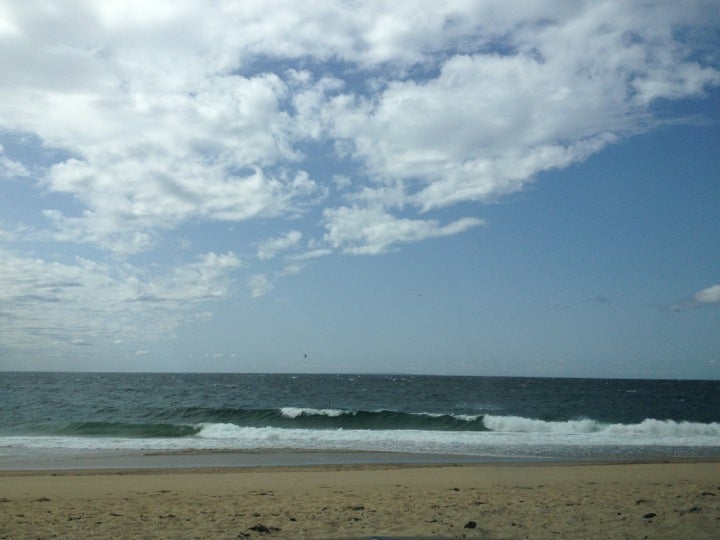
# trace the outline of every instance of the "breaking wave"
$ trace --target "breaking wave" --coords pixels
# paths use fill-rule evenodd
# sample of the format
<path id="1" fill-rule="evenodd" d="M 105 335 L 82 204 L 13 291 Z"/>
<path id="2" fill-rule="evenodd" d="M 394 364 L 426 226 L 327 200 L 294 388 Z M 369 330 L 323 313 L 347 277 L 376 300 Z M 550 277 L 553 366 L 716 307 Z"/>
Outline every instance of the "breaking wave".
<path id="1" fill-rule="evenodd" d="M 620 437 L 645 436 L 672 437 L 716 437 L 720 445 L 720 423 L 703 423 L 684 421 L 649 419 L 633 424 L 607 423 L 592 419 L 576 419 L 552 421 L 516 416 L 447 414 L 437 413 L 411 413 L 387 410 L 375 411 L 285 407 L 277 409 L 184 409 L 173 414 L 162 413 L 138 422 L 103 422 L 97 421 L 73 422 L 57 427 L 47 426 L 37 431 L 41 433 L 66 436 L 89 437 L 172 438 L 206 436 L 211 426 L 233 426 L 237 428 L 273 428 L 283 430 L 335 430 L 453 432 L 458 433 L 481 432 L 513 434 L 584 435 L 593 434 Z"/>
<path id="2" fill-rule="evenodd" d="M 701 423 L 682 421 L 646 419 L 636 424 L 612 424 L 600 422 L 592 419 L 585 419 L 561 421 L 550 421 L 514 416 L 504 416 L 484 415 L 483 420 L 484 427 L 493 432 L 518 433 L 551 433 L 574 434 L 604 433 L 618 435 L 644 435 L 682 437 L 703 436 L 720 437 L 720 423 Z"/>

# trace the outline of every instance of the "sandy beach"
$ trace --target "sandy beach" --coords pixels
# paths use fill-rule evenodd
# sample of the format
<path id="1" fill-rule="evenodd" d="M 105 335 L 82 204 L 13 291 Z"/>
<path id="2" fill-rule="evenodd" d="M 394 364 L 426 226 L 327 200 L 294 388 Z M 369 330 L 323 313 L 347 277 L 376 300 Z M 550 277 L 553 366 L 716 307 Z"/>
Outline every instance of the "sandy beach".
<path id="1" fill-rule="evenodd" d="M 700 463 L 612 464 L 571 464 L 389 465 L 363 465 L 283 468 L 108 471 L 0 472 L 0 538 L 366 538 L 374 536 L 399 537 L 496 538 L 720 538 L 720 462 Z"/>

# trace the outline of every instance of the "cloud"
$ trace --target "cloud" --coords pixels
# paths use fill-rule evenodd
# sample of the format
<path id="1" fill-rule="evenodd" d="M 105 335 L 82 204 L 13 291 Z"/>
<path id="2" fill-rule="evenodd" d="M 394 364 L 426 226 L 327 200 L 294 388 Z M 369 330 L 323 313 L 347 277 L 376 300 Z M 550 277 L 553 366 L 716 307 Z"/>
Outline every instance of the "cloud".
<path id="1" fill-rule="evenodd" d="M 300 273 L 304 269 L 306 265 L 298 262 L 289 264 L 280 270 L 277 274 L 278 276 L 283 277 L 295 275 Z"/>
<path id="2" fill-rule="evenodd" d="M 107 11 L 99 5 L 99 13 L 69 5 L 50 16 L 45 10 L 10 9 L 17 15 L 17 26 L 46 28 L 47 32 L 25 33 L 13 41 L 15 60 L 2 89 L 7 98 L 0 106 L 0 119 L 3 127 L 35 133 L 43 142 L 63 149 L 73 157 L 51 165 L 42 181 L 48 191 L 72 196 L 87 208 L 78 215 L 67 215 L 54 208 L 46 215 L 58 231 L 58 240 L 93 243 L 120 253 L 131 254 L 151 248 L 158 230 L 173 229 L 184 221 L 197 218 L 226 221 L 241 221 L 261 216 L 274 216 L 293 210 L 296 200 L 312 195 L 316 186 L 302 169 L 286 170 L 275 165 L 296 160 L 298 156 L 292 147 L 292 122 L 280 106 L 288 90 L 279 76 L 270 72 L 247 77 L 213 70 L 197 53 L 174 57 L 171 52 L 187 50 L 179 41 L 147 44 L 152 53 L 134 48 L 145 40 L 156 40 L 151 18 L 135 28 L 136 44 L 115 33 L 133 22 L 134 7 L 111 18 L 121 27 L 105 27 Z M 191 24 L 182 18 L 196 14 L 165 8 L 169 18 L 155 21 L 160 24 Z M 88 25 L 83 39 L 75 40 L 77 17 Z M 183 32 L 192 41 L 198 32 Z M 107 50 L 97 50 L 105 42 Z"/>
<path id="3" fill-rule="evenodd" d="M 140 161 L 136 156 L 127 155 L 118 161 L 116 156 L 101 159 L 93 163 L 73 160 L 54 166 L 49 175 L 50 190 L 73 194 L 84 201 L 89 208 L 79 216 L 66 216 L 56 210 L 49 210 L 44 213 L 57 229 L 56 239 L 96 243 L 116 252 L 130 254 L 145 250 L 152 246 L 157 229 L 173 229 L 183 222 L 196 218 L 237 222 L 259 217 L 275 216 L 291 210 L 291 201 L 312 195 L 316 188 L 315 183 L 301 170 L 294 177 L 284 174 L 269 178 L 260 170 L 244 176 L 227 174 L 229 166 L 214 166 L 200 165 L 177 149 L 174 160 L 169 150 L 161 151 L 163 164 L 151 157 Z"/>
<path id="4" fill-rule="evenodd" d="M 504 50 L 457 54 L 440 63 L 438 76 L 422 80 L 393 80 L 379 93 L 366 98 L 345 94 L 329 99 L 331 132 L 335 137 L 349 141 L 351 155 L 364 162 L 383 183 L 402 181 L 415 191 L 406 200 L 425 210 L 471 200 L 490 200 L 519 190 L 541 172 L 579 162 L 622 137 L 646 128 L 652 120 L 647 107 L 652 100 L 701 95 L 707 87 L 720 84 L 719 71 L 684 59 L 672 34 L 672 20 L 653 16 L 650 26 L 639 21 L 643 14 L 621 4 L 607 2 L 540 21 L 523 18 L 528 27 L 497 33 L 505 38 Z"/>
<path id="5" fill-rule="evenodd" d="M 241 262 L 233 252 L 223 254 L 208 253 L 201 256 L 197 262 L 176 267 L 171 273 L 163 278 L 142 284 L 141 293 L 136 299 L 145 302 L 156 302 L 165 303 L 176 302 L 184 304 L 215 298 L 222 298 L 229 294 L 231 280 L 227 277 L 230 272 L 241 266 Z"/>
<path id="6" fill-rule="evenodd" d="M 482 220 L 474 218 L 464 218 L 441 227 L 436 220 L 421 220 L 399 219 L 377 208 L 342 207 L 337 209 L 325 210 L 326 228 L 325 240 L 334 248 L 353 254 L 377 255 L 386 252 L 395 244 L 420 241 L 429 238 L 452 235 L 483 224 Z"/>
<path id="7" fill-rule="evenodd" d="M 720 303 L 720 284 L 714 285 L 698 292 L 693 295 L 693 300 L 700 304 L 716 304 Z"/>
<path id="8" fill-rule="evenodd" d="M 5 180 L 20 177 L 25 177 L 29 175 L 29 171 L 19 162 L 11 160 L 6 156 L 2 145 L 0 145 L 0 180 Z"/>
<path id="9" fill-rule="evenodd" d="M 121 11 L 103 2 L 65 3 L 53 10 L 30 4 L 3 4 L 4 54 L 0 54 L 1 86 L 0 123 L 9 132 L 30 133 L 73 156 L 53 164 L 41 180 L 48 192 L 69 195 L 84 207 L 77 214 L 47 207 L 45 214 L 60 241 L 91 243 L 124 256 L 152 249 L 161 234 L 193 220 L 240 221 L 304 213 L 327 194 L 303 167 L 309 157 L 302 145 L 311 141 L 330 145 L 365 172 L 350 175 L 343 167 L 329 171 L 342 191 L 357 185 L 356 195 L 379 198 L 394 193 L 385 210 L 408 204 L 422 212 L 467 201 L 487 201 L 520 190 L 539 173 L 578 162 L 624 136 L 646 129 L 654 121 L 648 106 L 656 100 L 698 96 L 720 83 L 719 70 L 696 59 L 675 28 L 714 26 L 708 2 L 648 5 L 621 2 L 583 2 L 560 7 L 554 2 L 536 2 L 520 11 L 494 4 L 366 3 L 361 10 L 352 2 L 302 4 L 278 1 L 271 4 L 248 2 L 208 7 L 201 3 L 126 2 Z M 27 171 L 24 164 L 4 158 L 1 166 L 20 175 Z M 348 67 L 333 71 L 331 61 Z"/>
<path id="10" fill-rule="evenodd" d="M 690 299 L 679 302 L 663 308 L 663 310 L 667 310 L 676 312 L 690 309 L 697 308 L 703 305 L 709 305 L 720 304 L 720 285 L 713 285 L 695 293 Z"/>
<path id="11" fill-rule="evenodd" d="M 292 255 L 288 257 L 290 260 L 302 262 L 311 260 L 327 256 L 332 254 L 333 250 L 326 248 L 314 247 L 316 243 L 311 243 L 311 247 L 306 251 L 300 254 L 296 255 Z"/>
<path id="12" fill-rule="evenodd" d="M 234 253 L 219 254 L 205 253 L 195 262 L 179 266 L 164 275 L 148 275 L 147 271 L 128 264 L 109 266 L 78 257 L 72 265 L 16 255 L 0 247 L 0 340 L 4 345 L 36 350 L 48 347 L 55 341 L 79 344 L 101 341 L 117 343 L 132 340 L 151 340 L 170 337 L 180 325 L 195 317 L 194 310 L 208 300 L 226 297 L 231 294 L 232 272 L 241 265 Z M 202 311 L 198 316 L 205 317 Z"/>
<path id="13" fill-rule="evenodd" d="M 533 2 L 519 9 L 502 2 L 297 2 L 288 0 L 217 3 L 155 1 L 34 3 L 0 0 L 0 135 L 20 148 L 28 136 L 50 151 L 39 161 L 29 152 L 0 150 L 0 179 L 22 177 L 36 195 L 33 227 L 3 222 L 0 239 L 0 333 L 3 343 L 31 347 L 44 340 L 160 339 L 194 318 L 203 302 L 234 295 L 233 274 L 243 263 L 228 248 L 202 248 L 194 262 L 171 263 L 162 250 L 169 245 L 192 249 L 202 245 L 197 228 L 218 223 L 231 224 L 256 248 L 263 272 L 252 269 L 247 283 L 254 298 L 268 293 L 277 279 L 300 272 L 311 261 L 334 254 L 379 255 L 409 243 L 467 232 L 485 223 L 465 203 L 490 202 L 524 189 L 544 172 L 573 165 L 617 142 L 663 123 L 661 101 L 698 97 L 720 84 L 714 37 L 720 18 L 712 1 L 638 3 L 617 1 Z M 714 303 L 717 293 L 713 286 L 694 296 L 693 303 Z M 255 224 L 283 224 L 267 230 L 289 231 L 269 239 Z M 27 247 L 46 249 L 51 240 L 53 255 L 28 256 Z M 87 255 L 70 263 L 67 249 Z"/>
<path id="14" fill-rule="evenodd" d="M 296 246 L 302 237 L 302 233 L 299 231 L 293 230 L 280 237 L 270 239 L 261 243 L 258 249 L 258 258 L 262 260 L 270 259 L 276 256 L 280 252 Z"/>
<path id="15" fill-rule="evenodd" d="M 264 274 L 259 273 L 251 275 L 248 279 L 248 284 L 250 288 L 252 298 L 258 298 L 264 295 L 268 292 L 273 289 L 273 285 L 268 277 Z"/>

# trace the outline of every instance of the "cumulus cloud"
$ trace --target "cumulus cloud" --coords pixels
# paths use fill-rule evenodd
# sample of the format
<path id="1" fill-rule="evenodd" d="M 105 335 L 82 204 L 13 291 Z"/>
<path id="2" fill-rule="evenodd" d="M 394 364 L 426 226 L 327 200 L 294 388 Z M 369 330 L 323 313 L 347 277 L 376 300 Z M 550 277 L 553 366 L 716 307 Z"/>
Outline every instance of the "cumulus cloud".
<path id="1" fill-rule="evenodd" d="M 133 25 L 139 42 L 156 39 L 152 18 L 139 23 L 133 6 L 107 20 L 107 9 L 99 4 L 80 7 L 71 4 L 52 12 L 41 9 L 10 8 L 18 27 L 27 26 L 27 31 L 13 40 L 13 67 L 6 64 L 3 93 L 7 98 L 0 107 L 0 121 L 4 127 L 35 133 L 44 143 L 62 148 L 74 157 L 50 166 L 43 183 L 49 191 L 72 195 L 87 208 L 79 215 L 66 215 L 54 209 L 47 215 L 58 230 L 58 239 L 91 242 L 121 253 L 133 253 L 151 248 L 156 230 L 173 228 L 184 221 L 197 218 L 230 221 L 277 215 L 292 210 L 297 200 L 312 195 L 316 185 L 300 167 L 290 172 L 275 165 L 298 158 L 292 147 L 292 121 L 279 105 L 288 90 L 278 74 L 266 73 L 248 77 L 212 70 L 230 67 L 205 64 L 212 59 L 189 52 L 186 58 L 173 55 L 187 49 L 177 40 L 162 45 L 147 43 L 150 54 L 124 38 L 122 32 Z M 196 36 L 197 32 L 182 31 L 195 14 L 167 6 L 162 11 L 168 16 L 153 22 L 174 26 L 179 35 Z M 77 32 L 78 18 L 88 25 L 89 31 Z M 34 25 L 49 29 L 45 32 L 29 32 Z"/>
<path id="2" fill-rule="evenodd" d="M 140 254 L 150 260 L 169 235 L 178 230 L 186 249 L 198 245 L 191 229 L 199 224 L 224 222 L 239 228 L 253 221 L 282 220 L 285 235 L 248 238 L 262 264 L 279 268 L 251 274 L 248 282 L 253 298 L 267 294 L 276 279 L 299 272 L 308 261 L 336 253 L 375 255 L 398 249 L 402 244 L 466 232 L 484 224 L 475 210 L 440 220 L 461 203 L 490 202 L 525 188 L 543 172 L 576 164 L 616 142 L 663 122 L 654 106 L 661 101 L 701 96 L 720 83 L 720 73 L 712 41 L 720 20 L 713 1 L 636 3 L 616 0 L 571 2 L 536 1 L 517 9 L 504 2 L 297 2 L 289 0 L 206 3 L 165 1 L 0 2 L 0 135 L 21 142 L 27 134 L 58 153 L 40 166 L 20 151 L 10 159 L 0 146 L 0 178 L 27 177 L 39 194 L 37 212 L 47 230 L 30 237 L 96 251 L 98 263 L 86 258 L 62 264 L 1 251 L 2 338 L 32 343 L 38 333 L 88 340 L 97 335 L 165 335 L 189 318 L 198 303 L 232 294 L 230 275 L 241 265 L 236 255 L 199 254 L 195 262 L 164 269 L 127 263 Z M 694 303 L 709 303 L 716 293 L 713 287 L 697 294 Z M 14 242 L 23 235 L 0 231 L 0 240 Z"/>
<path id="3" fill-rule="evenodd" d="M 653 121 L 648 106 L 655 100 L 702 95 L 707 87 L 720 84 L 718 69 L 693 56 L 675 29 L 713 23 L 706 2 L 639 4 L 609 1 L 558 6 L 555 2 L 535 2 L 520 12 L 494 3 L 366 3 L 361 10 L 351 2 L 299 4 L 295 2 L 224 4 L 211 9 L 200 3 L 126 2 L 121 10 L 104 2 L 64 3 L 55 9 L 30 4 L 5 3 L 2 15 L 6 53 L 0 55 L 4 101 L 0 105 L 0 123 L 7 131 L 28 132 L 73 156 L 52 165 L 43 181 L 49 191 L 71 195 L 85 207 L 78 215 L 48 208 L 46 214 L 60 241 L 89 242 L 124 255 L 151 249 L 159 233 L 194 219 L 241 221 L 303 212 L 307 204 L 319 204 L 325 193 L 302 167 L 308 156 L 301 145 L 309 141 L 330 142 L 373 180 L 349 177 L 346 170 L 336 170 L 335 183 L 344 190 L 355 184 L 365 196 L 381 197 L 392 184 L 396 196 L 390 205 L 412 205 L 422 212 L 464 201 L 490 200 L 521 189 L 540 172 L 581 161 L 619 138 L 646 128 Z M 346 62 L 361 85 L 344 80 L 342 71 L 331 75 L 329 60 Z M 4 169 L 24 173 L 23 164 L 3 160 Z M 336 207 L 330 224 L 334 229 L 342 211 Z M 307 69 L 284 69 L 303 60 Z"/>
<path id="4" fill-rule="evenodd" d="M 693 300 L 698 303 L 703 304 L 713 304 L 720 303 L 720 284 L 706 288 L 700 291 L 693 295 Z"/>
<path id="5" fill-rule="evenodd" d="M 703 305 L 713 305 L 720 304 L 720 285 L 713 285 L 697 292 L 689 299 L 662 308 L 666 310 L 677 312 L 697 308 Z"/>
<path id="6" fill-rule="evenodd" d="M 527 27 L 498 33 L 504 40 L 502 50 L 456 54 L 440 64 L 438 76 L 423 80 L 400 80 L 391 82 L 380 92 L 366 99 L 344 94 L 328 101 L 333 111 L 332 134 L 351 143 L 351 153 L 366 164 L 376 176 L 389 181 L 402 180 L 420 189 L 407 199 L 425 210 L 469 200 L 490 200 L 518 190 L 540 172 L 581 161 L 619 138 L 643 128 L 651 121 L 647 106 L 652 100 L 702 94 L 704 88 L 720 83 L 719 71 L 683 59 L 672 33 L 672 19 L 652 16 L 653 24 L 646 26 L 641 20 L 643 13 L 620 3 L 605 2 L 562 13 L 542 23 L 530 14 L 519 18 Z"/>

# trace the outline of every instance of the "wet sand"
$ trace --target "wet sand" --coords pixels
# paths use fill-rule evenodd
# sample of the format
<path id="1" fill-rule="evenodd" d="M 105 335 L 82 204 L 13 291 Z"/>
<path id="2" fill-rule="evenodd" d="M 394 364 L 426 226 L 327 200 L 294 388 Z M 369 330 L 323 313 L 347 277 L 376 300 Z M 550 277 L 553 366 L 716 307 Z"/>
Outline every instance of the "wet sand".
<path id="1" fill-rule="evenodd" d="M 0 538 L 368 538 L 374 536 L 399 537 L 489 538 L 720 538 L 720 462 L 694 463 L 608 464 L 539 464 L 535 463 L 442 465 L 390 464 L 234 469 L 156 469 L 101 471 L 0 471 Z"/>

